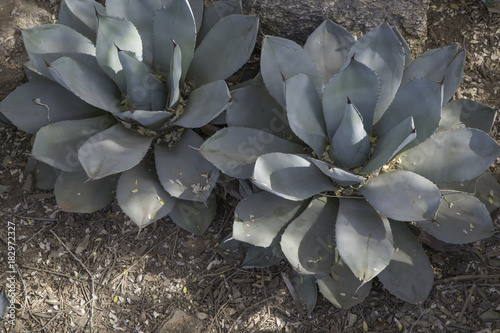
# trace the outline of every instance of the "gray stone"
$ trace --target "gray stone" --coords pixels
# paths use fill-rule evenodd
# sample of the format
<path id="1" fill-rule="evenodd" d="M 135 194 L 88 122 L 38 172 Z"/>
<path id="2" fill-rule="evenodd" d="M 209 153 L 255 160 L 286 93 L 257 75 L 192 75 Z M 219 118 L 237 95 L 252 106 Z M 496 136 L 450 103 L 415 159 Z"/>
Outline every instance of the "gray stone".
<path id="1" fill-rule="evenodd" d="M 261 30 L 265 34 L 288 38 L 303 45 L 308 37 L 327 17 L 342 26 L 358 37 L 366 33 L 385 21 L 392 25 L 397 27 L 412 49 L 413 57 L 421 53 L 424 45 L 427 33 L 426 14 L 430 0 L 295 0 L 243 0 L 244 14 L 260 15 L 261 21 Z"/>
<path id="2" fill-rule="evenodd" d="M 173 333 L 202 333 L 204 329 L 204 326 L 200 319 L 194 317 L 187 314 L 183 311 L 179 309 L 173 309 L 166 321 L 161 324 L 159 328 L 154 332 L 158 333 L 162 333 L 166 332 Z"/>

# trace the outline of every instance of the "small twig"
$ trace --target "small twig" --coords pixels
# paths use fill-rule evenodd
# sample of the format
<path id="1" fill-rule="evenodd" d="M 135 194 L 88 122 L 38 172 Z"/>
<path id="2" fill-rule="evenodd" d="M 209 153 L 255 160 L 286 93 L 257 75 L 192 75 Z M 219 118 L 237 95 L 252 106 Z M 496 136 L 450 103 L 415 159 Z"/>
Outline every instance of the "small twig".
<path id="1" fill-rule="evenodd" d="M 34 332 L 44 331 L 49 324 L 59 316 L 63 313 L 61 312 L 59 312 L 55 315 L 42 327 L 33 331 Z"/>
<path id="2" fill-rule="evenodd" d="M 299 297 L 296 291 L 286 273 L 282 272 L 281 271 L 282 278 L 294 301 L 296 307 L 301 317 L 305 316 L 304 315 L 303 308 Z"/>
<path id="3" fill-rule="evenodd" d="M 414 322 L 409 331 L 409 333 L 412 333 L 413 329 L 418 323 L 425 313 L 425 311 L 420 307 L 419 307 L 421 311 L 420 315 L 419 316 L 415 322 Z"/>
<path id="4" fill-rule="evenodd" d="M 474 283 L 471 288 L 469 293 L 459 315 L 457 319 L 457 322 L 460 323 L 465 312 L 471 300 L 472 296 L 473 293 L 476 287 L 476 284 Z"/>
<path id="5" fill-rule="evenodd" d="M 93 275 L 83 263 L 81 260 L 76 257 L 68 247 L 57 235 L 53 230 L 49 230 L 54 236 L 63 246 L 70 254 L 85 270 L 89 276 L 91 281 L 91 304 L 90 325 L 90 332 L 92 333 L 93 329 L 93 323 L 94 307 L 95 303 L 94 294 L 94 277 Z"/>
<path id="6" fill-rule="evenodd" d="M 174 239 L 174 244 L 172 250 L 171 258 L 172 260 L 175 254 L 175 251 L 177 243 L 178 233 L 179 235 L 180 228 L 178 228 L 176 234 L 175 241 Z"/>
<path id="7" fill-rule="evenodd" d="M 19 269 L 18 265 L 16 265 L 16 269 L 17 273 L 19 276 L 21 280 L 23 288 L 24 302 L 23 306 L 22 317 L 24 317 L 25 312 L 27 305 L 28 300 L 27 299 L 27 292 L 25 283 L 21 273 Z"/>
<path id="8" fill-rule="evenodd" d="M 231 333 L 234 328 L 245 313 L 264 303 L 266 303 L 271 300 L 277 297 L 277 295 L 275 295 L 253 304 L 245 309 L 233 323 L 229 330 L 228 329 L 228 333 Z"/>
<path id="9" fill-rule="evenodd" d="M 485 274 L 482 274 L 478 275 L 464 275 L 447 278 L 442 279 L 434 281 L 434 285 L 441 284 L 445 284 L 449 282 L 453 282 L 467 280 L 478 280 L 489 279 L 500 278 L 500 274 L 489 274 L 491 275 Z"/>

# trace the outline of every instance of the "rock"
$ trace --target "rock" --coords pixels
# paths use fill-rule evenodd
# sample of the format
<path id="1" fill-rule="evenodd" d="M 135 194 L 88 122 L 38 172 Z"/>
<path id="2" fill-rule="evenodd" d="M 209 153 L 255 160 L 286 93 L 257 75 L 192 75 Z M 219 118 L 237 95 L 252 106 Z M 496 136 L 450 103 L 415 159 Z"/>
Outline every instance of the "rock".
<path id="1" fill-rule="evenodd" d="M 183 311 L 179 309 L 174 309 L 170 314 L 167 320 L 160 325 L 156 332 L 159 333 L 167 332 L 172 333 L 183 333 L 187 332 L 192 333 L 202 333 L 204 328 L 203 324 L 200 319 L 194 317 L 187 314 Z"/>
<path id="2" fill-rule="evenodd" d="M 392 25 L 396 26 L 406 40 L 410 45 L 414 57 L 422 52 L 427 34 L 427 11 L 429 4 L 429 0 L 412 0 L 408 1 L 394 0 L 306 0 L 299 1 L 292 0 L 254 0 L 250 1 L 242 1 L 245 14 L 259 15 L 261 19 L 261 29 L 263 33 L 290 39 L 303 45 L 308 37 L 327 17 L 342 26 L 358 37 L 366 33 L 385 21 Z"/>
<path id="3" fill-rule="evenodd" d="M 500 313 L 492 309 L 490 309 L 483 313 L 479 316 L 482 321 L 485 322 L 489 322 L 496 321 L 500 319 Z"/>

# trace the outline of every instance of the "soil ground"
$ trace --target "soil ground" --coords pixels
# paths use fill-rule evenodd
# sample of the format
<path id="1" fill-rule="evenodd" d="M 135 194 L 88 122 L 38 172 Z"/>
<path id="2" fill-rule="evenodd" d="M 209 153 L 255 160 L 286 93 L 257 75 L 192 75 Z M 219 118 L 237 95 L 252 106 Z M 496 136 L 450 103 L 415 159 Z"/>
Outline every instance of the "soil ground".
<path id="1" fill-rule="evenodd" d="M 392 296 L 376 281 L 369 296 L 363 303 L 349 310 L 336 309 L 320 295 L 316 307 L 309 318 L 303 318 L 283 280 L 293 276 L 293 270 L 285 262 L 268 269 L 242 270 L 236 261 L 216 251 L 217 245 L 230 231 L 235 201 L 229 197 L 221 200 L 222 210 L 208 231 L 201 237 L 195 237 L 166 220 L 149 226 L 140 232 L 115 205 L 93 214 L 71 214 L 58 211 L 52 193 L 33 189 L 31 180 L 24 170 L 31 147 L 31 137 L 11 127 L 0 127 L 0 185 L 11 186 L 0 198 L 0 253 L 6 253 L 8 221 L 16 224 L 17 310 L 14 326 L 4 322 L 0 327 L 7 332 L 298 332 L 500 332 L 500 257 L 499 220 L 497 215 L 492 216 L 498 229 L 489 239 L 455 248 L 453 252 L 439 252 L 426 248 L 435 272 L 435 285 L 428 299 L 421 306 L 406 303 Z M 465 43 L 467 58 L 463 85 L 457 94 L 500 109 L 500 14 L 488 13 L 479 0 L 433 1 L 429 9 L 427 49 L 458 43 Z M 55 21 L 59 0 L 3 0 L 0 4 L 0 100 L 26 80 L 21 67 L 27 59 L 18 29 Z M 0 269 L 0 287 L 9 276 L 5 269 Z M 498 122 L 491 134 L 498 140 L 500 131 Z M 7 267 L 7 256 L 0 256 L 0 267 Z M 491 171 L 500 179 L 500 168 L 497 163 Z"/>

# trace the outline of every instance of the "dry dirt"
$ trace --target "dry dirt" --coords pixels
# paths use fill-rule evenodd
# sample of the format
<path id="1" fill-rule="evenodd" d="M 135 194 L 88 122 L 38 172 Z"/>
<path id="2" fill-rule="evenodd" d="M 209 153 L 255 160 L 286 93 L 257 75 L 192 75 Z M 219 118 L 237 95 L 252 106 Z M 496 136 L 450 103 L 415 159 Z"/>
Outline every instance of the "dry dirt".
<path id="1" fill-rule="evenodd" d="M 392 296 L 376 281 L 370 296 L 361 304 L 349 310 L 338 310 L 320 296 L 316 307 L 309 319 L 301 317 L 282 278 L 293 276 L 291 268 L 283 262 L 270 269 L 244 270 L 239 268 L 238 262 L 221 254 L 215 247 L 230 231 L 234 200 L 228 197 L 220 202 L 223 208 L 204 237 L 194 237 L 168 221 L 158 222 L 139 232 L 115 205 L 94 214 L 71 214 L 58 211 L 52 193 L 32 189 L 30 177 L 23 173 L 31 143 L 31 137 L 12 128 L 0 126 L 0 184 L 10 186 L 9 190 L 0 196 L 0 253 L 6 253 L 8 222 L 16 223 L 16 261 L 17 313 L 14 327 L 5 321 L 0 327 L 7 332 L 299 332 L 500 332 L 500 242 L 498 231 L 498 218 L 494 216 L 497 232 L 486 240 L 458 248 L 453 252 L 439 252 L 426 248 L 435 271 L 435 285 L 427 301 L 418 306 L 406 303 Z M 465 44 L 468 54 L 464 81 L 459 94 L 500 109 L 499 87 L 500 83 L 500 14 L 489 14 L 478 1 L 434 1 L 428 13 L 428 49 L 455 43 Z M 18 29 L 55 21 L 59 1 L 33 0 L 1 0 L 0 7 L 0 100 L 25 81 L 21 66 L 27 59 Z M 0 287 L 9 275 L 3 268 L 0 272 Z M 7 267 L 7 257 L 1 255 L 0 267 Z M 492 171 L 499 178 L 500 168 L 496 165 Z M 492 134 L 498 139 L 498 122 Z"/>

